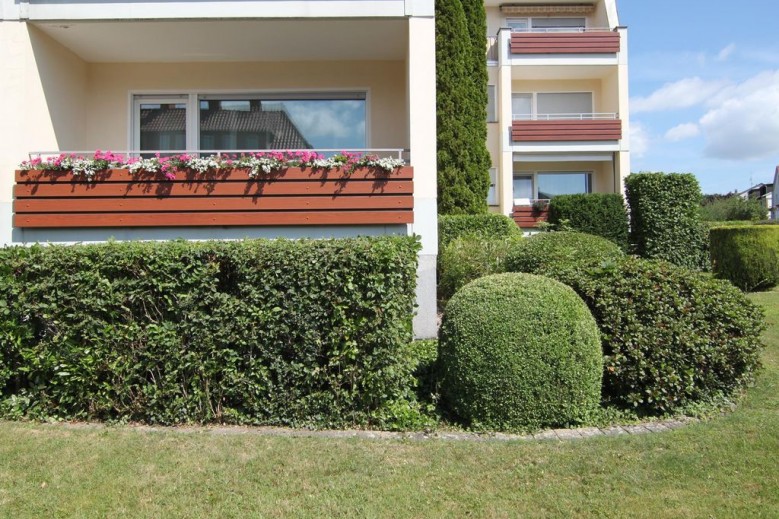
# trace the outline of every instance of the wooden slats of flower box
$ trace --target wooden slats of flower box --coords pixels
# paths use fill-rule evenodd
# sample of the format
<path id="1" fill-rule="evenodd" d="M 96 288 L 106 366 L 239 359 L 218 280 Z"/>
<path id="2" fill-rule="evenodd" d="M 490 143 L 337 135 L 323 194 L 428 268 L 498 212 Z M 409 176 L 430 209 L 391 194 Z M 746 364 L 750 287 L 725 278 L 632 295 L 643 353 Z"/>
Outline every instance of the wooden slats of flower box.
<path id="1" fill-rule="evenodd" d="M 335 225 L 381 225 L 413 223 L 413 167 L 404 167 L 392 173 L 362 169 L 353 171 L 289 168 L 278 173 L 262 174 L 256 180 L 250 179 L 248 171 L 238 170 L 205 174 L 177 172 L 175 180 L 166 180 L 162 175 L 142 173 L 136 176 L 125 170 L 111 170 L 99 173 L 92 181 L 87 181 L 69 172 L 35 171 L 16 171 L 14 191 L 14 227 L 23 228 L 141 227 Z"/>
<path id="2" fill-rule="evenodd" d="M 622 125 L 620 119 L 580 120 L 562 120 L 544 121 L 532 120 L 528 121 L 520 120 L 513 121 L 512 128 L 512 141 L 518 142 L 565 141 L 613 141 L 622 139 Z"/>
<path id="3" fill-rule="evenodd" d="M 535 228 L 539 222 L 545 222 L 548 218 L 548 208 L 540 209 L 536 209 L 531 206 L 514 206 L 512 217 L 516 223 L 521 228 Z"/>
<path id="4" fill-rule="evenodd" d="M 594 32 L 570 33 L 511 33 L 510 49 L 512 54 L 595 54 L 616 53 L 620 51 L 620 33 L 613 31 L 592 31 Z"/>

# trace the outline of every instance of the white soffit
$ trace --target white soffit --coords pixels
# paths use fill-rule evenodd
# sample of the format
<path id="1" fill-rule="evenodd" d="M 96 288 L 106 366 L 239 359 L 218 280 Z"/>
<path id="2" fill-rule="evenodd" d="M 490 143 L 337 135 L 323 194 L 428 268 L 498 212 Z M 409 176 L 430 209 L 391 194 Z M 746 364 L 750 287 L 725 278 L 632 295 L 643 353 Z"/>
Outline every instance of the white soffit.
<path id="1" fill-rule="evenodd" d="M 382 20 L 348 19 L 320 19 L 316 20 L 244 20 L 82 22 L 35 23 L 37 27 L 87 62 L 212 62 L 356 60 L 404 60 L 407 52 L 408 24 L 406 19 Z"/>
<path id="2" fill-rule="evenodd" d="M 514 162 L 613 162 L 613 153 L 591 153 L 565 154 L 542 154 L 520 153 L 515 153 L 513 157 Z"/>

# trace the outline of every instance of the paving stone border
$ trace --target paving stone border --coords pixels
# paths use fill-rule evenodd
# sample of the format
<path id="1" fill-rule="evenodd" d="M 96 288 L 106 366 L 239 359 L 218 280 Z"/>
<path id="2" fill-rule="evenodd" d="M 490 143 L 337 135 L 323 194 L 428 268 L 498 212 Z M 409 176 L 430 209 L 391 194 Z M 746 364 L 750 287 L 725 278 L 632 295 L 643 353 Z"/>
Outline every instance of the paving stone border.
<path id="1" fill-rule="evenodd" d="M 117 426 L 98 423 L 66 422 L 51 423 L 45 425 L 74 429 L 111 429 L 135 431 L 152 433 L 169 432 L 188 434 L 204 434 L 228 436 L 250 435 L 301 438 L 352 438 L 378 440 L 403 440 L 426 441 L 430 440 L 487 442 L 492 441 L 567 441 L 604 436 L 639 435 L 667 432 L 700 421 L 694 418 L 682 418 L 660 421 L 655 421 L 632 425 L 618 425 L 601 428 L 591 427 L 568 429 L 550 429 L 527 435 L 498 433 L 481 433 L 446 431 L 414 432 L 398 432 L 363 430 L 315 430 L 260 426 L 169 426 L 127 425 Z"/>

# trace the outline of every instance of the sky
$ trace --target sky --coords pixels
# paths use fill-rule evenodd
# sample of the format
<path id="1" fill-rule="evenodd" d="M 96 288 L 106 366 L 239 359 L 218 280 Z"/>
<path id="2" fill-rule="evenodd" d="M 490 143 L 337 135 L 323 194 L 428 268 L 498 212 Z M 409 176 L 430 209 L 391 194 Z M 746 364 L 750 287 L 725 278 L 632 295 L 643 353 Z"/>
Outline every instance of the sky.
<path id="1" fill-rule="evenodd" d="M 628 27 L 631 154 L 631 171 L 691 172 L 696 175 L 704 193 L 724 193 L 744 190 L 756 183 L 772 183 L 775 169 L 779 162 L 779 0 L 617 0 L 620 24 Z"/>

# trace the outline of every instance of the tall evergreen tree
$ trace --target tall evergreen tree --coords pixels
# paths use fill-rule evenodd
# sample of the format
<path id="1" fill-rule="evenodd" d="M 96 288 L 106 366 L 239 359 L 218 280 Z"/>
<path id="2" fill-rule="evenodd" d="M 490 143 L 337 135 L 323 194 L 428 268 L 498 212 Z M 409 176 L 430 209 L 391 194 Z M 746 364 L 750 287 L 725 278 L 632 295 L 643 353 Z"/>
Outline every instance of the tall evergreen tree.
<path id="1" fill-rule="evenodd" d="M 475 48 L 470 36 L 468 21 L 461 0 L 436 0 L 437 115 L 438 135 L 437 149 L 438 169 L 438 206 L 440 214 L 473 214 L 487 212 L 486 198 L 489 187 L 489 172 L 490 160 L 486 145 L 486 71 L 485 42 L 481 46 L 479 65 L 475 63 Z M 486 28 L 478 22 L 481 27 L 481 41 L 485 40 Z M 476 72 L 480 65 L 484 71 Z"/>

